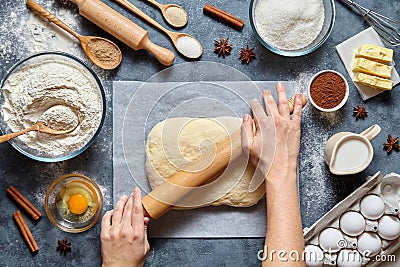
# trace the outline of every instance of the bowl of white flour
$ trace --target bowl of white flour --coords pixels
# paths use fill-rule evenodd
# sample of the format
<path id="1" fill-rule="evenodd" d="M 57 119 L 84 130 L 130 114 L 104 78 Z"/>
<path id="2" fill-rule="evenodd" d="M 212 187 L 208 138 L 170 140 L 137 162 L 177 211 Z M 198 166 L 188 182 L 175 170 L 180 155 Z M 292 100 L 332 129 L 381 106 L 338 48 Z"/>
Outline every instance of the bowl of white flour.
<path id="1" fill-rule="evenodd" d="M 257 38 L 266 48 L 275 53 L 280 55 L 293 57 L 305 55 L 314 51 L 322 45 L 328 38 L 333 28 L 335 17 L 335 8 L 333 0 L 251 0 L 250 5 L 250 24 Z"/>
<path id="2" fill-rule="evenodd" d="M 27 57 L 20 61 L 11 68 L 1 82 L 0 101 L 0 129 L 3 134 L 14 132 L 30 127 L 37 121 L 41 121 L 51 128 L 58 130 L 65 130 L 74 129 L 69 134 L 53 135 L 33 131 L 9 141 L 12 146 L 23 154 L 33 159 L 45 162 L 57 162 L 72 158 L 80 154 L 92 144 L 99 133 L 104 122 L 106 105 L 104 92 L 101 82 L 95 73 L 79 59 L 74 56 L 60 52 L 44 52 Z"/>

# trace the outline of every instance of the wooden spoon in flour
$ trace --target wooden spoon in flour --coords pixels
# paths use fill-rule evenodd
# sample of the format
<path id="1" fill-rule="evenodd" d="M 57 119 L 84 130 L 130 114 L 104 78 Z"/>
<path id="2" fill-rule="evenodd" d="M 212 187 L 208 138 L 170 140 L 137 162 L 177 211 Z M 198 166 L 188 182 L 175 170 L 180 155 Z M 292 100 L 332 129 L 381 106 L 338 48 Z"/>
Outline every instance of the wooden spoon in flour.
<path id="1" fill-rule="evenodd" d="M 10 140 L 26 133 L 32 131 L 36 131 L 49 134 L 58 135 L 70 133 L 76 129 L 76 127 L 72 129 L 64 130 L 55 130 L 50 128 L 46 126 L 44 122 L 38 121 L 30 127 L 20 131 L 3 135 L 4 136 L 0 136 L 0 143 L 2 143 Z"/>
<path id="2" fill-rule="evenodd" d="M 60 20 L 54 15 L 39 4 L 32 0 L 27 0 L 26 3 L 30 8 L 49 20 L 75 37 L 79 40 L 81 46 L 85 53 L 92 62 L 101 68 L 106 69 L 113 69 L 117 67 L 121 62 L 122 58 L 122 54 L 119 48 L 116 44 L 109 40 L 104 38 L 93 36 L 83 36 L 77 33 Z"/>
<path id="3" fill-rule="evenodd" d="M 8 141 L 21 135 L 31 131 L 36 131 L 40 132 L 54 135 L 58 135 L 67 134 L 73 132 L 79 125 L 79 118 L 71 108 L 66 106 L 60 105 L 56 105 L 47 109 L 39 118 L 37 122 L 30 127 L 20 131 L 0 136 L 0 143 Z"/>

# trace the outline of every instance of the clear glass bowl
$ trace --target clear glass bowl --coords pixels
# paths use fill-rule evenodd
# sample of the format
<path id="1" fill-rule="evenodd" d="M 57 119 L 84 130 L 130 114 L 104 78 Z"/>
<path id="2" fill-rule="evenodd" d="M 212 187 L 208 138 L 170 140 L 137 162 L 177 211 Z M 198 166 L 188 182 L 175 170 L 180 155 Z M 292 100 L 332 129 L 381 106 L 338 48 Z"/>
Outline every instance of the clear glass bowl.
<path id="1" fill-rule="evenodd" d="M 103 207 L 103 197 L 100 189 L 96 183 L 91 179 L 85 176 L 78 174 L 67 174 L 55 180 L 50 186 L 47 191 L 44 204 L 46 213 L 50 221 L 57 227 L 66 232 L 76 233 L 85 231 L 89 229 L 97 223 L 102 213 Z M 85 212 L 81 214 L 74 214 L 69 211 L 66 203 L 69 199 L 68 196 L 77 192 L 84 194 L 82 195 L 87 195 L 89 205 Z"/>
<path id="2" fill-rule="evenodd" d="M 35 54 L 19 61 L 14 66 L 10 68 L 5 76 L 1 81 L 0 86 L 0 132 L 3 134 L 11 133 L 12 131 L 4 120 L 4 115 L 1 108 L 5 101 L 3 92 L 3 88 L 7 80 L 11 75 L 25 66 L 48 59 L 62 59 L 78 65 L 87 70 L 86 74 L 91 75 L 96 82 L 99 92 L 100 90 L 102 101 L 102 117 L 97 129 L 90 140 L 83 146 L 75 150 L 69 151 L 61 155 L 54 156 L 32 148 L 28 146 L 18 138 L 14 138 L 8 142 L 17 150 L 30 158 L 44 162 L 57 162 L 70 159 L 80 154 L 88 148 L 94 141 L 100 132 L 104 122 L 106 111 L 106 103 L 104 90 L 100 80 L 94 71 L 78 58 L 69 54 L 61 52 L 43 52 L 41 53 Z"/>
<path id="3" fill-rule="evenodd" d="M 315 40 L 309 45 L 303 48 L 296 50 L 285 50 L 275 47 L 262 38 L 258 32 L 257 26 L 255 20 L 255 8 L 260 0 L 251 0 L 250 3 L 249 13 L 250 23 L 254 33 L 261 44 L 269 50 L 277 54 L 284 56 L 293 57 L 302 56 L 310 53 L 314 51 L 322 45 L 326 41 L 330 34 L 332 30 L 334 24 L 335 16 L 335 6 L 333 0 L 322 0 L 324 7 L 324 14 L 325 16 L 323 25 L 321 30 L 319 34 Z"/>

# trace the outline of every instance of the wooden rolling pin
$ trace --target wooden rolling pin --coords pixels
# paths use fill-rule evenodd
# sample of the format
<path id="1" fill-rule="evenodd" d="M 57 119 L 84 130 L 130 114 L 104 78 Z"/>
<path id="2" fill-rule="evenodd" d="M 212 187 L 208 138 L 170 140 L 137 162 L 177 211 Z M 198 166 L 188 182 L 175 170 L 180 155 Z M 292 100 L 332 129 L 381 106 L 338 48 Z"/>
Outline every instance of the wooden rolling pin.
<path id="1" fill-rule="evenodd" d="M 229 137 L 216 145 L 216 149 L 203 154 L 200 159 L 187 166 L 187 169 L 178 172 L 172 176 L 166 181 L 157 187 L 147 195 L 142 198 L 142 202 L 144 209 L 144 216 L 149 217 L 153 219 L 157 219 L 167 212 L 175 205 L 172 204 L 177 202 L 190 193 L 191 189 L 209 183 L 215 178 L 216 178 L 225 170 L 229 163 L 239 157 L 242 152 L 241 141 L 241 130 L 238 130 Z M 209 164 L 210 159 L 214 160 Z"/>
<path id="2" fill-rule="evenodd" d="M 221 142 L 216 145 L 216 150 L 207 152 L 197 161 L 188 166 L 187 170 L 183 170 L 178 172 L 169 178 L 165 182 L 158 186 L 148 194 L 142 198 L 142 203 L 144 210 L 144 216 L 149 217 L 153 219 L 157 219 L 170 210 L 174 206 L 173 203 L 177 203 L 191 192 L 191 188 L 195 188 L 206 184 L 212 181 L 221 175 L 230 162 L 238 158 L 242 152 L 241 141 L 241 130 L 238 130 Z M 288 100 L 291 114 L 294 108 L 294 96 Z M 307 101 L 306 97 L 302 94 L 302 108 L 306 105 Z M 209 165 L 210 158 L 215 158 Z M 206 168 L 203 166 L 209 166 Z"/>
<path id="3" fill-rule="evenodd" d="M 289 99 L 288 100 L 290 114 L 292 114 L 294 110 L 294 107 L 295 95 L 293 96 Z M 304 94 L 300 94 L 302 95 L 302 107 L 304 107 L 307 103 L 307 99 L 305 95 Z"/>
<path id="4" fill-rule="evenodd" d="M 153 54 L 157 58 L 159 62 L 169 67 L 173 63 L 175 56 L 173 52 L 165 48 L 159 46 L 151 42 L 148 36 L 148 32 L 141 27 L 131 21 L 99 0 L 70 0 L 79 6 L 79 13 L 86 18 L 124 43 L 135 50 L 145 49 Z"/>

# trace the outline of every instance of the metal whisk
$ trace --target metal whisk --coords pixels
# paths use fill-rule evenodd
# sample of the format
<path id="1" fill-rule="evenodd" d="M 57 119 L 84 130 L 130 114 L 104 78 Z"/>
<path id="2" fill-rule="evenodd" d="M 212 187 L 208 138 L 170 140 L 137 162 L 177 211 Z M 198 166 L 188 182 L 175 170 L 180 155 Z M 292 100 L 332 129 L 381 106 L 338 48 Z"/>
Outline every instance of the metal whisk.
<path id="1" fill-rule="evenodd" d="M 367 22 L 378 34 L 388 45 L 395 46 L 400 46 L 400 21 L 382 15 L 364 7 L 358 4 L 351 0 L 341 0 L 352 6 L 360 13 Z"/>

